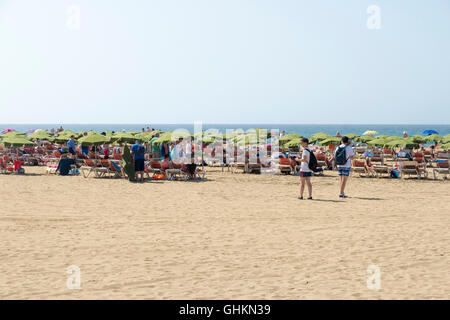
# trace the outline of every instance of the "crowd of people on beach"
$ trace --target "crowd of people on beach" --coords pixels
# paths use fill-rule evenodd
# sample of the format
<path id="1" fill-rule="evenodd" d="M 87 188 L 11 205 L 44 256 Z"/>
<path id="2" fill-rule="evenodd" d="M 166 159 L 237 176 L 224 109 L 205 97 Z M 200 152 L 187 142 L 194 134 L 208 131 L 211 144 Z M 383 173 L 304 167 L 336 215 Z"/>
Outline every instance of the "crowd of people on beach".
<path id="1" fill-rule="evenodd" d="M 300 189 L 298 198 L 302 199 L 307 188 L 307 199 L 313 199 L 311 177 L 321 173 L 325 170 L 337 170 L 339 178 L 339 198 L 348 198 L 345 192 L 350 173 L 355 170 L 357 160 L 362 163 L 362 170 L 372 176 L 377 176 L 377 167 L 374 163 L 377 153 L 383 152 L 382 148 L 371 147 L 365 145 L 363 152 L 354 152 L 358 148 L 348 136 L 341 136 L 340 132 L 336 132 L 335 136 L 341 141 L 336 145 L 332 142 L 327 146 L 319 146 L 312 144 L 308 138 L 302 137 L 299 143 L 298 147 L 286 148 L 268 145 L 263 146 L 268 149 L 263 152 L 260 145 L 237 145 L 230 141 L 224 146 L 218 147 L 214 145 L 200 146 L 200 158 L 198 151 L 198 147 L 190 137 L 159 141 L 162 133 L 151 128 L 142 128 L 142 133 L 152 133 L 149 139 L 136 139 L 129 147 L 133 169 L 133 179 L 143 182 L 150 167 L 155 163 L 163 177 L 168 171 L 183 170 L 187 177 L 196 178 L 197 168 L 204 165 L 213 165 L 214 161 L 208 161 L 207 155 L 211 156 L 223 166 L 237 167 L 240 160 L 249 172 L 261 172 L 261 168 L 272 168 L 282 163 L 286 167 L 288 172 L 298 173 L 300 177 Z M 8 153 L 16 158 L 14 170 L 20 169 L 21 159 L 30 159 L 33 154 L 43 155 L 41 159 L 57 159 L 58 163 L 54 172 L 63 176 L 79 173 L 80 163 L 89 159 L 96 159 L 116 161 L 110 165 L 118 171 L 122 170 L 123 153 L 127 144 L 105 142 L 101 144 L 88 145 L 78 142 L 89 136 L 89 132 L 84 132 L 80 135 L 72 135 L 63 143 L 52 143 L 38 139 L 34 139 L 35 147 L 23 147 L 11 146 Z M 392 154 L 392 159 L 403 159 L 385 170 L 393 178 L 398 177 L 405 161 L 425 163 L 424 168 L 415 163 L 417 172 L 426 173 L 426 166 L 431 159 L 435 159 L 435 148 L 438 144 L 429 146 L 426 150 L 422 144 L 413 151 L 405 146 L 401 147 L 394 153 L 392 149 L 383 150 Z M 61 126 L 58 130 L 51 129 L 50 134 L 57 135 L 65 130 Z M 7 162 L 8 155 L 0 157 L 3 168 Z M 278 138 L 284 137 L 286 133 L 282 130 Z M 408 138 L 407 132 L 403 132 L 403 138 Z M 102 132 L 101 135 L 106 136 L 106 132 Z M 445 159 L 441 162 L 445 164 Z"/>

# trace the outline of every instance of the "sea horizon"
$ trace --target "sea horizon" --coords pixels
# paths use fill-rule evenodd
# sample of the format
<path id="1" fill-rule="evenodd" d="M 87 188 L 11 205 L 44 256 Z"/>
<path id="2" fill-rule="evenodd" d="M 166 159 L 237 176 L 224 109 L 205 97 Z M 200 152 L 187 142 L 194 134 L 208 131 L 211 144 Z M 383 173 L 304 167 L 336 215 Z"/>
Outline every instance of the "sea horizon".
<path id="1" fill-rule="evenodd" d="M 246 131 L 250 129 L 261 128 L 272 130 L 283 130 L 287 133 L 295 132 L 305 136 L 309 136 L 315 133 L 322 132 L 329 134 L 335 134 L 339 131 L 343 135 L 351 133 L 356 134 L 362 134 L 367 130 L 375 130 L 381 134 L 396 135 L 402 135 L 405 130 L 408 135 L 423 134 L 423 131 L 431 129 L 436 131 L 441 135 L 450 134 L 450 124 L 311 124 L 255 123 L 202 123 L 202 130 L 217 129 L 224 133 L 228 130 L 232 130 L 241 129 Z M 11 128 L 17 131 L 26 132 L 27 130 L 46 129 L 57 129 L 61 126 L 65 129 L 73 130 L 77 132 L 94 130 L 99 132 L 106 131 L 138 131 L 147 130 L 147 128 L 156 129 L 164 131 L 171 131 L 177 129 L 184 129 L 194 132 L 194 123 L 158 123 L 122 124 L 118 123 L 100 124 L 57 124 L 53 123 L 43 124 L 23 123 L 25 124 L 0 124 L 0 131 L 7 128 Z"/>

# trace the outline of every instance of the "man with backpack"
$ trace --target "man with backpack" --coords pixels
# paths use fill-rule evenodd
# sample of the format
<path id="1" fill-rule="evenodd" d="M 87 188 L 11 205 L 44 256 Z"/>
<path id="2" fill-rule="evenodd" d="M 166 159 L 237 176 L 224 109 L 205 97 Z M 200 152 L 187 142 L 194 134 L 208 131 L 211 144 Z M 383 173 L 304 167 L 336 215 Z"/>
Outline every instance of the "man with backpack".
<path id="1" fill-rule="evenodd" d="M 334 157 L 334 161 L 337 167 L 340 180 L 340 193 L 339 198 L 347 198 L 347 195 L 345 195 L 345 189 L 348 178 L 350 173 L 351 167 L 351 161 L 354 155 L 355 155 L 353 149 L 350 145 L 350 139 L 346 136 L 341 138 L 341 143 L 337 149 L 336 149 Z"/>
<path id="2" fill-rule="evenodd" d="M 302 156 L 299 160 L 301 162 L 300 169 L 300 177 L 301 182 L 300 189 L 300 195 L 298 198 L 303 201 L 303 194 L 306 183 L 309 195 L 307 199 L 312 201 L 312 190 L 311 177 L 317 169 L 317 161 L 314 154 L 312 152 L 308 147 L 310 141 L 306 138 L 301 138 L 301 145 L 303 149 Z"/>
<path id="3" fill-rule="evenodd" d="M 137 181 L 139 179 L 142 183 L 144 179 L 144 174 L 145 154 L 145 147 L 141 144 L 139 140 L 138 139 L 131 149 L 134 161 L 135 167 L 136 177 Z M 138 178 L 140 175 L 140 179 Z"/>

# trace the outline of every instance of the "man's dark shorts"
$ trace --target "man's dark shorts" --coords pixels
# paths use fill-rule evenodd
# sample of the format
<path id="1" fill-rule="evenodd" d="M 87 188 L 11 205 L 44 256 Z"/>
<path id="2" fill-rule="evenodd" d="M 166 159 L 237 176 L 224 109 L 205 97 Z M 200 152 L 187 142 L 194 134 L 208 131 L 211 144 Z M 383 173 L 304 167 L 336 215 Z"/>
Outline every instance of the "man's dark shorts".
<path id="1" fill-rule="evenodd" d="M 136 159 L 135 162 L 135 170 L 136 172 L 140 172 L 144 171 L 144 166 L 145 160 L 143 159 Z"/>

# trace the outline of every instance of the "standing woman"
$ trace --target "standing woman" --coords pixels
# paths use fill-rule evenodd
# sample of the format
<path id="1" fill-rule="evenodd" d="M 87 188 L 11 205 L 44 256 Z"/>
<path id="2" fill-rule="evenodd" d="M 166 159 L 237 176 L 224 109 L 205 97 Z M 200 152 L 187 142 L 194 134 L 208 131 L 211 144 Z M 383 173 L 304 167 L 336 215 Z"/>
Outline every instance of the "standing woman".
<path id="1" fill-rule="evenodd" d="M 302 155 L 301 159 L 296 159 L 301 162 L 300 169 L 300 178 L 301 182 L 300 189 L 300 195 L 298 198 L 303 201 L 303 196 L 305 185 L 306 183 L 308 190 L 309 195 L 307 199 L 312 200 L 312 186 L 311 181 L 312 171 L 309 167 L 310 157 L 311 151 L 308 147 L 310 141 L 306 138 L 301 138 L 301 145 L 303 149 Z"/>

